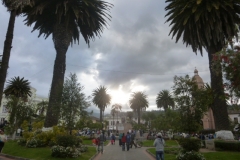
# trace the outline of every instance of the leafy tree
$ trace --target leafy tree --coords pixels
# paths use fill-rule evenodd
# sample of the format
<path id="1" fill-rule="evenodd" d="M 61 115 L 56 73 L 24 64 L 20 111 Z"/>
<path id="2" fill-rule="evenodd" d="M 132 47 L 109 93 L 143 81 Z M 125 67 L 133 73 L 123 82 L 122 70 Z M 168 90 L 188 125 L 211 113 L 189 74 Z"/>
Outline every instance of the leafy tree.
<path id="1" fill-rule="evenodd" d="M 127 113 L 127 117 L 128 117 L 131 122 L 133 117 L 133 112 L 132 111 L 128 111 Z"/>
<path id="2" fill-rule="evenodd" d="M 156 115 L 154 112 L 144 112 L 142 115 L 142 119 L 145 120 L 146 124 L 144 125 L 149 125 L 150 130 L 152 127 L 152 121 L 156 119 L 157 116 Z"/>
<path id="3" fill-rule="evenodd" d="M 174 110 L 168 109 L 167 110 L 163 112 L 158 115 L 157 116 L 157 117 L 152 120 L 151 124 L 151 128 L 155 128 L 157 130 L 162 130 L 166 131 L 170 130 L 177 131 L 182 130 L 179 128 L 179 124 L 180 116 L 179 118 L 180 112 L 178 110 Z"/>
<path id="4" fill-rule="evenodd" d="M 62 97 L 62 102 L 61 111 L 60 116 L 61 114 L 61 118 L 65 123 L 68 131 L 69 130 L 71 134 L 71 132 L 77 122 L 76 119 L 79 119 L 81 115 L 86 115 L 87 113 L 86 109 L 90 106 L 90 102 L 88 100 L 86 96 L 83 92 L 84 87 L 80 85 L 81 84 L 77 82 L 78 80 L 76 74 L 72 74 L 71 72 L 68 79 L 67 77 L 64 83 Z"/>
<path id="5" fill-rule="evenodd" d="M 213 90 L 214 96 L 214 100 L 212 108 L 213 112 L 216 130 L 229 130 L 229 125 L 226 100 L 223 98 L 224 96 L 222 73 L 216 74 L 213 70 L 211 66 L 213 62 L 213 55 L 218 52 L 222 50 L 225 46 L 226 40 L 230 39 L 237 34 L 236 24 L 240 24 L 240 6 L 238 0 L 224 0 L 226 1 L 218 0 L 197 0 L 166 0 L 167 5 L 165 9 L 169 12 L 165 15 L 169 18 L 165 21 L 170 23 L 171 27 L 170 33 L 172 37 L 176 36 L 176 43 L 182 37 L 184 42 L 187 46 L 190 45 L 195 53 L 199 50 L 201 54 L 204 47 L 208 53 L 209 61 L 209 65 L 211 77 L 211 85 Z"/>
<path id="6" fill-rule="evenodd" d="M 46 39 L 51 33 L 56 53 L 56 57 L 53 71 L 53 75 L 51 87 L 50 92 L 49 103 L 44 126 L 47 127 L 51 127 L 58 124 L 58 121 L 60 112 L 61 98 L 64 80 L 65 71 L 66 67 L 66 53 L 68 49 L 69 45 L 79 41 L 80 33 L 88 45 L 90 44 L 90 40 L 94 40 L 96 37 L 100 37 L 100 35 L 107 24 L 106 19 L 110 20 L 110 16 L 108 13 L 112 6 L 110 3 L 99 0 L 34 0 L 35 4 L 32 8 L 24 11 L 26 17 L 25 21 L 28 26 L 34 24 L 33 31 L 39 30 L 39 36 L 44 35 Z"/>
<path id="7" fill-rule="evenodd" d="M 46 110 L 48 105 L 48 101 L 45 101 L 43 100 L 37 104 L 36 112 L 41 116 L 44 116 Z"/>
<path id="8" fill-rule="evenodd" d="M 168 90 L 163 90 L 159 92 L 156 99 L 156 103 L 158 108 L 164 108 L 165 112 L 168 108 L 172 107 L 170 108 L 174 109 L 175 105 L 174 99 Z"/>
<path id="9" fill-rule="evenodd" d="M 94 90 L 92 94 L 93 98 L 92 102 L 100 109 L 100 120 L 101 124 L 103 122 L 103 118 L 102 116 L 105 109 L 110 103 L 111 101 L 111 96 L 107 93 L 107 89 L 103 86 L 100 86 L 100 87 L 95 90 Z"/>
<path id="10" fill-rule="evenodd" d="M 141 112 L 147 108 L 149 103 L 148 103 L 147 99 L 147 95 L 142 92 L 133 92 L 129 101 L 130 105 L 130 108 L 134 110 L 133 111 L 137 113 L 138 117 L 138 126 L 140 123 L 140 118 Z"/>
<path id="11" fill-rule="evenodd" d="M 175 76 L 174 79 L 174 84 L 173 88 L 176 102 L 179 108 L 180 116 L 179 125 L 181 130 L 189 133 L 198 131 L 202 128 L 202 123 L 201 119 L 202 119 L 204 114 L 209 106 L 211 101 L 211 99 L 209 100 L 204 89 L 200 88 L 200 90 L 193 78 L 192 80 L 187 74 L 185 77 L 179 77 Z"/>
<path id="12" fill-rule="evenodd" d="M 81 129 L 88 127 L 89 129 L 90 124 L 91 126 L 92 121 L 89 116 L 81 116 L 80 118 L 76 123 L 76 128 Z"/>
<path id="13" fill-rule="evenodd" d="M 240 60 L 240 53 L 239 55 L 240 50 L 240 46 L 238 45 L 233 46 L 234 41 L 231 41 L 229 45 L 220 52 L 216 53 L 213 58 L 214 60 L 213 66 L 212 67 L 216 72 L 218 75 L 218 71 L 222 68 L 225 80 L 224 87 L 230 94 L 225 96 L 230 96 L 231 98 L 231 102 L 232 104 L 236 104 L 239 102 L 240 94 L 240 64 L 239 66 Z M 232 47 L 229 46 L 232 45 Z M 220 62 L 220 66 L 219 64 Z"/>
<path id="14" fill-rule="evenodd" d="M 32 121 L 32 117 L 34 114 L 33 104 L 29 103 L 26 102 L 21 99 L 20 100 L 17 98 L 13 96 L 9 96 L 8 99 L 7 104 L 7 108 L 10 114 L 9 119 L 9 125 L 11 126 L 11 130 L 10 133 L 14 133 L 16 130 L 16 129 L 20 127 L 23 122 L 24 121 L 28 121 L 28 123 L 31 123 Z"/>

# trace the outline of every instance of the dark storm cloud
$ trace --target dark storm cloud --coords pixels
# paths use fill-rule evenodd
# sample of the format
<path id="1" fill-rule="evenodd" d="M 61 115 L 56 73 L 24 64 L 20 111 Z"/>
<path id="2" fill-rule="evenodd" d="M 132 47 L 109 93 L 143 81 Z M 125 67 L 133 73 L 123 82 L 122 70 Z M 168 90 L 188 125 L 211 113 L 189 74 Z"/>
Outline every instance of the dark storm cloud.
<path id="1" fill-rule="evenodd" d="M 175 43 L 175 39 L 168 35 L 170 30 L 169 24 L 165 23 L 165 2 L 160 0 L 150 0 L 146 1 L 132 0 L 107 0 L 115 6 L 111 10 L 112 19 L 108 22 L 109 26 L 103 30 L 102 36 L 90 42 L 90 48 L 81 36 L 78 44 L 74 44 L 69 47 L 67 54 L 65 78 L 71 73 L 76 73 L 80 82 L 85 88 L 86 96 L 91 95 L 92 91 L 100 85 L 105 85 L 111 90 L 118 89 L 121 84 L 123 92 L 132 93 L 132 86 L 144 86 L 146 95 L 148 95 L 151 109 L 156 108 L 155 102 L 156 96 L 161 90 L 166 89 L 171 90 L 174 75 L 183 76 L 186 74 L 193 76 L 193 71 L 195 67 L 199 70 L 199 74 L 205 82 L 210 82 L 207 54 L 204 53 L 203 57 L 194 54 L 189 46 L 187 49 L 180 39 L 178 43 Z M 10 60 L 10 67 L 8 71 L 8 79 L 14 76 L 20 76 L 30 80 L 32 86 L 37 89 L 37 94 L 47 97 L 49 92 L 52 78 L 53 67 L 56 54 L 53 44 L 51 35 L 46 39 L 42 36 L 38 38 L 38 30 L 31 33 L 32 27 L 25 26 L 23 21 L 25 17 L 18 17 L 16 21 L 14 34 L 13 47 Z M 0 4 L 0 21 L 6 23 L 1 23 L 0 40 L 0 49 L 3 50 L 3 45 L 7 28 L 9 14 L 4 7 Z M 124 110 L 130 109 L 128 104 L 124 104 Z M 98 112 L 98 110 L 93 104 L 90 108 Z"/>

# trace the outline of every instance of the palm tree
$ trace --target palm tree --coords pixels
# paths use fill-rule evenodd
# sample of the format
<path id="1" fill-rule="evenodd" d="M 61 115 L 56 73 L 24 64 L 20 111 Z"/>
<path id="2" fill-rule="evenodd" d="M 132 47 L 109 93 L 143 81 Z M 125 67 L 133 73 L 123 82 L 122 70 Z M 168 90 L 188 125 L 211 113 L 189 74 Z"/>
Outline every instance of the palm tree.
<path id="1" fill-rule="evenodd" d="M 94 90 L 92 94 L 93 98 L 92 102 L 100 109 L 100 121 L 102 124 L 103 119 L 102 115 L 104 111 L 108 104 L 109 106 L 111 99 L 111 98 L 109 94 L 107 94 L 107 90 L 104 86 L 100 86 L 100 87 L 95 90 Z"/>
<path id="2" fill-rule="evenodd" d="M 169 34 L 172 33 L 172 37 L 176 36 L 176 43 L 182 37 L 184 42 L 187 46 L 190 45 L 195 53 L 199 50 L 201 54 L 204 47 L 208 53 L 209 61 L 209 65 L 211 77 L 211 84 L 214 94 L 214 100 L 212 108 L 215 122 L 216 130 L 229 130 L 229 125 L 227 109 L 226 100 L 222 98 L 224 95 L 222 75 L 221 71 L 218 72 L 214 71 L 211 65 L 213 61 L 213 55 L 220 51 L 224 48 L 226 44 L 226 40 L 231 39 L 237 34 L 237 28 L 236 24 L 240 24 L 240 6 L 238 0 L 224 0 L 226 1 L 218 0 L 211 1 L 207 0 L 166 0 L 167 5 L 165 9 L 169 12 L 165 15 L 169 17 L 166 22 L 169 22 L 172 27 Z"/>
<path id="3" fill-rule="evenodd" d="M 169 108 L 171 107 L 173 110 L 175 106 L 175 104 L 174 100 L 172 96 L 168 90 L 163 90 L 159 92 L 156 99 L 156 103 L 158 108 L 164 108 L 165 111 Z"/>
<path id="4" fill-rule="evenodd" d="M 44 126 L 47 127 L 51 127 L 57 125 L 59 117 L 60 112 L 61 98 L 63 86 L 65 70 L 66 68 L 66 53 L 68 49 L 69 45 L 79 41 L 80 33 L 89 47 L 90 40 L 94 40 L 96 37 L 100 37 L 100 35 L 107 24 L 106 19 L 110 20 L 111 17 L 108 13 L 112 6 L 110 3 L 99 0 L 35 0 L 35 6 L 25 11 L 26 20 L 26 25 L 30 26 L 30 25 L 34 24 L 33 31 L 39 30 L 39 36 L 44 35 L 46 39 L 51 33 L 53 39 L 54 45 L 56 52 L 56 57 L 54 66 L 52 82 L 50 92 L 49 103 Z"/>
<path id="5" fill-rule="evenodd" d="M 142 92 L 133 92 L 129 101 L 130 105 L 130 108 L 133 109 L 134 112 L 137 112 L 138 118 L 138 124 L 140 124 L 140 117 L 141 111 L 146 109 L 148 106 L 147 95 L 146 95 Z"/>
<path id="6" fill-rule="evenodd" d="M 6 38 L 4 42 L 3 52 L 1 64 L 0 73 L 0 105 L 1 103 L 4 87 L 4 84 L 6 79 L 7 73 L 7 71 L 9 67 L 9 62 L 12 45 L 13 36 L 15 20 L 16 16 L 20 15 L 22 13 L 22 9 L 27 6 L 32 6 L 32 0 L 2 0 L 4 6 L 5 5 L 7 8 L 9 12 L 10 10 L 10 15 L 7 32 L 6 34 Z"/>
<path id="7" fill-rule="evenodd" d="M 111 114 L 113 117 L 113 131 L 114 129 L 115 122 L 114 119 L 116 113 L 116 109 L 114 108 L 111 109 Z"/>
<path id="8" fill-rule="evenodd" d="M 15 77 L 8 81 L 7 80 L 7 85 L 4 91 L 5 96 L 9 99 L 9 103 L 11 103 L 11 113 L 9 119 L 9 121 L 13 123 L 14 132 L 16 130 L 18 126 L 17 125 L 17 119 L 16 119 L 18 112 L 17 114 L 18 107 L 21 107 L 21 105 L 19 105 L 19 102 L 20 100 L 25 101 L 28 99 L 28 95 L 30 97 L 32 94 L 31 90 L 30 83 L 28 80 L 24 80 L 24 78 L 16 77 Z M 13 139 L 15 139 L 15 133 L 13 136 Z"/>
<path id="9" fill-rule="evenodd" d="M 15 77 L 8 81 L 7 80 L 7 85 L 4 91 L 4 95 L 5 93 L 6 97 L 13 96 L 19 98 L 23 98 L 21 99 L 26 100 L 29 95 L 30 97 L 32 93 L 31 91 L 30 82 L 28 80 L 24 80 L 24 78 L 20 78 L 19 76 L 17 77 Z"/>
<path id="10" fill-rule="evenodd" d="M 119 123 L 118 119 L 118 115 L 120 112 L 122 108 L 122 106 L 121 105 L 116 103 L 117 104 L 112 105 L 112 109 L 113 107 L 116 111 L 117 117 L 117 121 L 116 128 L 118 131 L 118 123 Z"/>

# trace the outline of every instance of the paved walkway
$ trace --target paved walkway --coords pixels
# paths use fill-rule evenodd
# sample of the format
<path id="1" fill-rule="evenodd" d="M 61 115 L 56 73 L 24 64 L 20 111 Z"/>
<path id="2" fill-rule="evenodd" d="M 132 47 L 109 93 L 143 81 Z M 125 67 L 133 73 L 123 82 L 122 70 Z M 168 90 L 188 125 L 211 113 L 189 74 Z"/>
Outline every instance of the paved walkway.
<path id="1" fill-rule="evenodd" d="M 110 142 L 106 147 L 105 145 L 103 154 L 99 153 L 94 159 L 95 160 L 155 160 L 155 158 L 154 158 L 148 153 L 146 151 L 147 148 L 144 147 L 140 148 L 136 148 L 136 150 L 134 146 L 132 149 L 131 147 L 129 151 L 122 151 L 122 148 L 118 145 L 118 141 L 117 140 L 115 145 L 111 145 Z"/>

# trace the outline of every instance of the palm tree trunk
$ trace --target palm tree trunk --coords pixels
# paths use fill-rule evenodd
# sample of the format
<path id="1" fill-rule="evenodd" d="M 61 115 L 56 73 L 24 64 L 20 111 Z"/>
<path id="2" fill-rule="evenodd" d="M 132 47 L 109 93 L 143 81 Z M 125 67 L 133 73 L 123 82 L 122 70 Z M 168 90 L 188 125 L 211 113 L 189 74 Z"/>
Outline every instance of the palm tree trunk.
<path id="1" fill-rule="evenodd" d="M 211 65 L 213 61 L 213 54 L 214 54 L 221 50 L 222 49 L 216 49 L 212 47 L 209 47 L 208 49 L 209 65 L 211 77 L 211 86 L 213 90 L 214 99 L 213 101 L 213 105 L 212 107 L 215 124 L 215 129 L 216 131 L 223 130 L 229 130 L 230 128 L 230 126 L 228 118 L 227 106 L 226 101 L 224 97 L 225 97 L 223 86 L 222 71 L 220 70 L 217 74 L 216 72 L 211 66 Z"/>
<path id="2" fill-rule="evenodd" d="M 114 125 L 115 123 L 114 118 L 114 114 L 113 117 L 113 132 L 114 130 Z"/>
<path id="3" fill-rule="evenodd" d="M 140 109 L 138 108 L 137 110 L 138 114 L 137 112 L 138 116 L 138 126 L 140 123 Z"/>
<path id="4" fill-rule="evenodd" d="M 100 123 L 102 123 L 102 108 L 100 106 Z"/>
<path id="5" fill-rule="evenodd" d="M 55 46 L 56 52 L 56 57 L 54 66 L 53 75 L 50 93 L 49 102 L 45 121 L 44 126 L 47 127 L 51 127 L 58 124 L 59 116 L 60 112 L 61 100 L 63 87 L 65 71 L 66 67 L 66 53 L 68 49 L 69 45 L 71 41 L 72 33 L 71 31 L 68 31 L 66 26 L 62 24 L 59 24 L 54 27 L 53 34 L 53 41 Z"/>
<path id="6" fill-rule="evenodd" d="M 15 20 L 16 16 L 16 11 L 14 10 L 12 10 L 10 14 L 10 15 L 6 37 L 4 44 L 3 54 L 2 59 L 2 64 L 0 68 L 0 104 L 1 106 L 1 102 L 4 88 L 4 84 L 6 80 L 7 72 L 7 70 L 9 66 L 9 62 L 10 56 L 12 45 L 13 36 Z"/>

